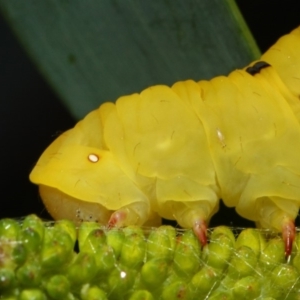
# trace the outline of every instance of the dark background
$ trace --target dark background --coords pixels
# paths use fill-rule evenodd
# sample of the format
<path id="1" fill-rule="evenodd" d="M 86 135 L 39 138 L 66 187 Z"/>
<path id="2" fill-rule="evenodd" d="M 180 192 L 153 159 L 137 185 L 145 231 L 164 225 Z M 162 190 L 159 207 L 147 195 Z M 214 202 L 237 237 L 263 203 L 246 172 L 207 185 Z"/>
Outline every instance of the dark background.
<path id="1" fill-rule="evenodd" d="M 0 217 L 19 217 L 34 213 L 45 218 L 49 218 L 38 195 L 37 188 L 29 182 L 28 176 L 36 161 L 42 152 L 51 142 L 58 133 L 72 127 L 75 121 L 64 107 L 51 89 L 40 75 L 25 53 L 0 14 L 0 78 L 1 82 L 0 137 L 1 145 L 0 150 L 1 190 Z M 261 50 L 263 52 L 277 40 L 280 36 L 289 32 L 300 24 L 300 1 L 286 1 L 238 0 L 241 11 Z M 252 223 L 238 217 L 234 210 L 222 207 L 220 211 L 213 219 L 211 225 L 225 224 L 235 226 L 246 226 Z"/>

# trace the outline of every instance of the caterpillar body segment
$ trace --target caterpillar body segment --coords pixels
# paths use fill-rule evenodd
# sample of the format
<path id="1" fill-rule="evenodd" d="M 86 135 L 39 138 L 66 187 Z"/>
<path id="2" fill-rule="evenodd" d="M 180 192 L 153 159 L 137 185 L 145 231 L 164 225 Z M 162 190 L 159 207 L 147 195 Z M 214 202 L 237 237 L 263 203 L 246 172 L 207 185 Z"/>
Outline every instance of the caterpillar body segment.
<path id="1" fill-rule="evenodd" d="M 114 226 L 125 226 L 131 224 L 159 225 L 161 218 L 176 220 L 182 227 L 193 228 L 202 244 L 206 244 L 206 227 L 211 217 L 218 209 L 220 198 L 227 206 L 234 207 L 241 216 L 254 221 L 260 226 L 282 232 L 286 247 L 286 256 L 290 254 L 295 232 L 294 221 L 298 213 L 300 202 L 300 102 L 300 27 L 283 37 L 262 56 L 261 60 L 251 64 L 243 70 L 235 70 L 227 76 L 220 76 L 208 81 L 187 81 L 177 82 L 171 87 L 161 85 L 150 87 L 140 93 L 119 98 L 115 104 L 107 103 L 89 114 L 72 129 L 63 134 L 45 150 L 30 175 L 30 180 L 40 186 L 40 192 L 47 208 L 54 218 L 67 217 L 78 221 L 88 219 Z"/>

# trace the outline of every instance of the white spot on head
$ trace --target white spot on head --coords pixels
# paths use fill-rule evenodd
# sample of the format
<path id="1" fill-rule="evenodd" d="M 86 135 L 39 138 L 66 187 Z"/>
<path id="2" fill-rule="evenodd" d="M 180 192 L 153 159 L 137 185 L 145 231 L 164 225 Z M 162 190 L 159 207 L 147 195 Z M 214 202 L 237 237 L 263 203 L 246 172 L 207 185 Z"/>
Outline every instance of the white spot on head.
<path id="1" fill-rule="evenodd" d="M 89 153 L 88 159 L 90 162 L 95 163 L 99 161 L 99 156 L 95 154 L 91 153 L 90 155 Z"/>

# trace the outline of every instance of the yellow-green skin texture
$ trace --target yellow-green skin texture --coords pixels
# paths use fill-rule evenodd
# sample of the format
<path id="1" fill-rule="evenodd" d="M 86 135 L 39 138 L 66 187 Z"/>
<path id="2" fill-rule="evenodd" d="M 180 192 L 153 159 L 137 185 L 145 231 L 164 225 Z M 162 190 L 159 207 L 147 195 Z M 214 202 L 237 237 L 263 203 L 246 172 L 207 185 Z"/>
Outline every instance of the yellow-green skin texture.
<path id="1" fill-rule="evenodd" d="M 113 221 L 118 225 L 141 224 L 159 224 L 160 218 L 175 219 L 182 227 L 191 228 L 200 220 L 208 221 L 218 209 L 219 199 L 223 199 L 227 206 L 235 207 L 239 214 L 265 227 L 281 231 L 284 222 L 295 219 L 300 206 L 300 101 L 300 27 L 283 37 L 261 57 L 260 61 L 264 61 L 271 65 L 252 75 L 245 70 L 235 70 L 227 76 L 220 76 L 208 81 L 184 81 L 175 83 L 172 87 L 161 85 L 150 87 L 138 94 L 121 97 L 114 103 L 106 103 L 90 113 L 73 128 L 60 135 L 43 153 L 30 175 L 30 180 L 40 186 L 40 193 L 50 213 L 56 218 L 69 218 L 75 220 L 95 220 L 101 223 L 112 221 L 112 214 L 115 210 Z"/>

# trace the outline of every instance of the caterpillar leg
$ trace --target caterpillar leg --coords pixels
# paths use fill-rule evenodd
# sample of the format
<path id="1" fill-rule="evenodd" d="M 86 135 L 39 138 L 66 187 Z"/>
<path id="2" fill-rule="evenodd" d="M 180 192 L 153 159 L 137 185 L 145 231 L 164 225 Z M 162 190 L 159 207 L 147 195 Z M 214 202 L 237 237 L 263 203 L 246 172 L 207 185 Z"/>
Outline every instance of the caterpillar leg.
<path id="1" fill-rule="evenodd" d="M 282 226 L 282 237 L 285 244 L 285 253 L 286 257 L 290 256 L 292 251 L 293 242 L 295 238 L 296 232 L 295 228 L 295 224 L 293 220 L 287 219 L 283 221 Z"/>
<path id="2" fill-rule="evenodd" d="M 290 256 L 292 251 L 293 242 L 295 238 L 296 233 L 294 221 L 295 218 L 299 209 L 299 207 L 295 201 L 274 197 L 262 197 L 257 200 L 258 202 L 257 204 L 259 219 L 258 223 L 261 227 L 274 229 L 282 233 L 282 238 L 285 245 L 285 253 L 286 257 Z"/>
<path id="3" fill-rule="evenodd" d="M 109 220 L 107 224 L 108 228 L 118 227 L 122 227 L 130 225 L 160 226 L 161 222 L 161 218 L 155 212 L 150 212 L 149 207 L 146 203 L 142 202 L 136 202 L 129 205 L 123 207 L 119 209 L 112 213 Z"/>
<path id="4" fill-rule="evenodd" d="M 176 220 L 181 227 L 186 228 L 192 228 L 195 234 L 198 238 L 202 246 L 205 246 L 207 243 L 207 224 L 210 218 L 218 209 L 218 205 L 212 207 L 210 202 L 206 201 L 196 201 L 198 202 L 187 203 L 183 204 L 183 203 L 176 202 L 172 205 L 173 209 L 173 215 Z"/>
<path id="5" fill-rule="evenodd" d="M 201 243 L 202 246 L 205 246 L 207 243 L 207 226 L 205 221 L 203 220 L 197 220 L 199 221 L 195 221 L 193 226 L 193 230 L 195 234 L 198 238 Z"/>

